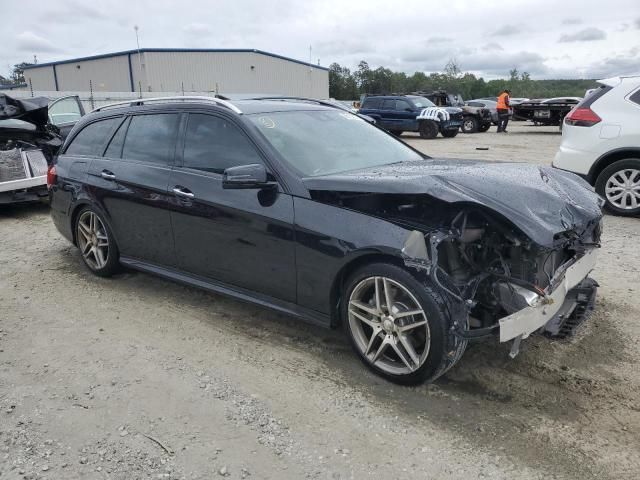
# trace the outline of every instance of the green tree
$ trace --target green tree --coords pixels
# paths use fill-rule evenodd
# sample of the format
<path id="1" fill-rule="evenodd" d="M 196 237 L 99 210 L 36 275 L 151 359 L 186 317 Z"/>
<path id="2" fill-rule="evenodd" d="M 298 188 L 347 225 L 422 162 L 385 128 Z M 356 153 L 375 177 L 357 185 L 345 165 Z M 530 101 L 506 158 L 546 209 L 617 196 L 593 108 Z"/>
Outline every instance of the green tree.
<path id="1" fill-rule="evenodd" d="M 25 83 L 24 68 L 27 66 L 33 65 L 34 63 L 22 62 L 18 64 L 15 64 L 10 75 L 11 82 L 15 85 Z"/>

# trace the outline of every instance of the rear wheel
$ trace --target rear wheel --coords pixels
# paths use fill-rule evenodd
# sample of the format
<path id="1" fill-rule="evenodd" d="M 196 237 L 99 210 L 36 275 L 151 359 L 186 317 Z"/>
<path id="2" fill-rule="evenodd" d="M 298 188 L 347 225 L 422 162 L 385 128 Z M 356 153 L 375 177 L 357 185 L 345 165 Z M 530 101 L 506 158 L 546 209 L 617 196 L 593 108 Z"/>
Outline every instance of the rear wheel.
<path id="1" fill-rule="evenodd" d="M 614 214 L 622 216 L 634 216 L 640 214 L 640 159 L 631 158 L 617 161 L 603 170 L 598 177 L 595 186 L 596 191 L 606 200 L 606 205 L 607 210 Z"/>
<path id="2" fill-rule="evenodd" d="M 428 139 L 432 139 L 436 137 L 438 133 L 437 125 L 433 121 L 429 120 L 422 120 L 419 125 L 419 133 L 421 138 Z"/>
<path id="3" fill-rule="evenodd" d="M 359 269 L 347 280 L 341 307 L 342 320 L 354 348 L 364 363 L 374 372 L 393 382 L 404 384 L 413 384 L 436 380 L 457 362 L 466 348 L 466 342 L 451 334 L 451 319 L 444 299 L 432 289 L 419 282 L 407 271 L 397 266 L 384 263 L 375 263 Z"/>
<path id="4" fill-rule="evenodd" d="M 466 116 L 463 120 L 463 125 L 462 123 L 461 129 L 463 133 L 474 133 L 478 131 L 478 127 L 479 123 L 477 119 L 475 117 L 471 116 Z"/>
<path id="5" fill-rule="evenodd" d="M 458 129 L 452 129 L 450 130 L 443 130 L 441 133 L 443 137 L 447 138 L 451 138 L 456 137 L 459 131 Z"/>
<path id="6" fill-rule="evenodd" d="M 80 251 L 85 265 L 95 274 L 101 276 L 110 276 L 117 271 L 119 264 L 119 252 L 112 234 L 104 221 L 99 214 L 90 208 L 86 208 L 81 211 L 77 217 L 75 228 L 77 245 Z"/>

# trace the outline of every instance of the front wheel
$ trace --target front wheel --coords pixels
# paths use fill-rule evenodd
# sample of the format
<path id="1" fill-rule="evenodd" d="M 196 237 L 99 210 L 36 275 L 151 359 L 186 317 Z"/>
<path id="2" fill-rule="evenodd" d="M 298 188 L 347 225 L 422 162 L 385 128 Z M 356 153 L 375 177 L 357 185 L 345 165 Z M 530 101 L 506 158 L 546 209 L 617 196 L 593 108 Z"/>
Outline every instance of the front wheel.
<path id="1" fill-rule="evenodd" d="M 463 122 L 461 129 L 463 133 L 474 133 L 478 131 L 478 126 L 479 122 L 476 118 L 471 116 L 466 116 L 468 117 L 464 117 Z"/>
<path id="2" fill-rule="evenodd" d="M 607 210 L 616 215 L 625 216 L 633 216 L 640 215 L 640 159 L 632 158 L 617 161 L 603 170 L 599 175 L 596 181 L 595 188 L 597 193 L 607 200 L 605 206 Z"/>
<path id="3" fill-rule="evenodd" d="M 421 138 L 428 139 L 432 139 L 436 137 L 438 133 L 438 128 L 434 121 L 428 120 L 422 120 L 419 125 L 419 133 Z"/>
<path id="4" fill-rule="evenodd" d="M 76 242 L 82 256 L 83 261 L 88 268 L 96 275 L 105 277 L 110 276 L 117 271 L 119 264 L 119 252 L 114 238 L 106 223 L 97 212 L 89 207 L 87 207 L 78 214 L 75 226 L 76 236 Z"/>
<path id="5" fill-rule="evenodd" d="M 488 131 L 491 126 L 491 123 L 488 123 L 481 125 L 478 130 L 480 132 L 484 132 Z"/>
<path id="6" fill-rule="evenodd" d="M 415 384 L 434 380 L 443 374 L 457 362 L 466 348 L 466 342 L 453 335 L 451 331 L 451 318 L 444 298 L 430 287 L 421 283 L 407 271 L 395 265 L 383 263 L 374 263 L 361 268 L 352 274 L 346 283 L 341 310 L 342 321 L 349 336 L 353 347 L 361 359 L 371 370 L 389 380 L 401 384 Z"/>
<path id="7" fill-rule="evenodd" d="M 443 137 L 447 138 L 451 138 L 456 137 L 459 131 L 458 129 L 451 129 L 449 130 L 443 130 L 441 133 Z"/>

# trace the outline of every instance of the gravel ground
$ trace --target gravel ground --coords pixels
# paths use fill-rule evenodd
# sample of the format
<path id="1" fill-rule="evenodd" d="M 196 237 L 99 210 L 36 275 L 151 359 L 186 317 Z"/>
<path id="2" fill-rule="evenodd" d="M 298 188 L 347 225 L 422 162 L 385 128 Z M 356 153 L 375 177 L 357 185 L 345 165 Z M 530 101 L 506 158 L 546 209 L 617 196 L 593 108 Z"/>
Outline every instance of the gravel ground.
<path id="1" fill-rule="evenodd" d="M 77 252 L 55 230 L 43 204 L 0 209 L 0 477 L 12 479 L 203 479 L 222 478 L 321 479 L 408 478 L 467 479 L 637 479 L 640 468 L 640 305 L 638 287 L 640 220 L 607 217 L 599 265 L 593 276 L 602 284 L 595 316 L 570 341 L 550 341 L 540 337 L 529 338 L 515 361 L 508 358 L 508 347 L 494 342 L 472 346 L 454 369 L 434 385 L 405 388 L 386 383 L 362 367 L 341 334 L 301 324 L 272 312 L 139 273 L 125 272 L 112 279 L 96 278 L 84 268 Z M 430 141 L 404 136 L 405 140 L 435 156 L 506 159 L 549 163 L 560 139 L 554 129 L 515 125 L 507 136 L 491 132 Z"/>

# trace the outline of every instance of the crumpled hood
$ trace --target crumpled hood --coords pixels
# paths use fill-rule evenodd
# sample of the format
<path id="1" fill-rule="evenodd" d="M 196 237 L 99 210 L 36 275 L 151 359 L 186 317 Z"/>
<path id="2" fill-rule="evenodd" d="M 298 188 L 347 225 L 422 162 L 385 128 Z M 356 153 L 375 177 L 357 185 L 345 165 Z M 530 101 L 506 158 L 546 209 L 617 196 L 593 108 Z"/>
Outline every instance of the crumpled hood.
<path id="1" fill-rule="evenodd" d="M 49 100 L 45 97 L 37 97 L 25 99 L 15 99 L 5 94 L 0 94 L 0 120 L 11 119 L 17 119 L 25 121 L 34 125 L 39 128 L 47 125 L 48 121 L 48 106 Z"/>
<path id="2" fill-rule="evenodd" d="M 489 162 L 457 160 L 426 159 L 322 176 L 303 178 L 303 182 L 309 190 L 409 194 L 426 194 L 449 203 L 463 202 L 484 206 L 502 215 L 538 244 L 547 247 L 553 247 L 556 234 L 569 230 L 581 232 L 588 225 L 601 218 L 603 201 L 586 181 L 576 175 L 549 167 L 520 163 Z"/>

